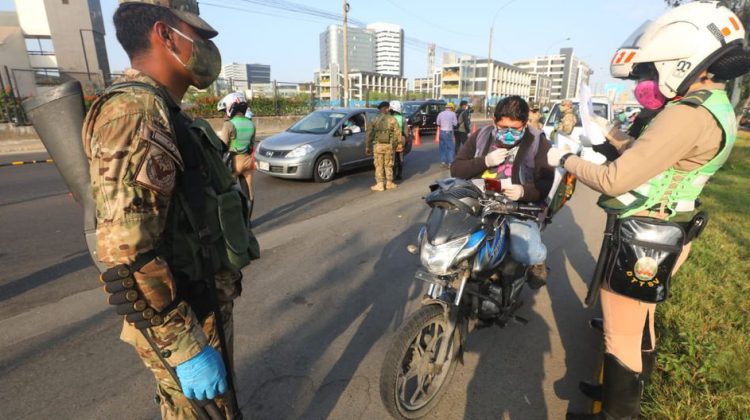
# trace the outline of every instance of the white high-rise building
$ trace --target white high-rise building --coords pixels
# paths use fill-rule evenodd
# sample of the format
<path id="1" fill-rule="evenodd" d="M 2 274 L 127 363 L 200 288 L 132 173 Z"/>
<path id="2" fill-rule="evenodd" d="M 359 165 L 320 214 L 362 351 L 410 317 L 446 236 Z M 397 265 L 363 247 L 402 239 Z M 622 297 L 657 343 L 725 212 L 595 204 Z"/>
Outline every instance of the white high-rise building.
<path id="1" fill-rule="evenodd" d="M 550 96 L 551 101 L 569 98 L 575 98 L 578 94 L 578 87 L 582 80 L 588 84 L 592 72 L 589 66 L 575 55 L 572 48 L 561 48 L 559 54 L 553 55 L 538 56 L 534 58 L 515 62 L 513 64 L 531 73 L 543 75 L 548 77 L 552 80 Z"/>
<path id="2" fill-rule="evenodd" d="M 404 43 L 404 30 L 398 25 L 379 22 L 367 25 L 367 29 L 373 32 L 375 37 L 375 71 L 380 74 L 402 76 L 403 72 L 404 54 L 403 55 Z"/>

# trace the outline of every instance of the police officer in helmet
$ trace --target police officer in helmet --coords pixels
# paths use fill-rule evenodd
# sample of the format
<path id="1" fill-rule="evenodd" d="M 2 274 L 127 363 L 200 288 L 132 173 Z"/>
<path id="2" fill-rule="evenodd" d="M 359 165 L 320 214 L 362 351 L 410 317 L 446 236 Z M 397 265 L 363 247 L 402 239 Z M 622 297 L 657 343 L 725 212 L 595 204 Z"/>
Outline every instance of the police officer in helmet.
<path id="1" fill-rule="evenodd" d="M 588 396 L 602 401 L 602 412 L 597 414 L 569 414 L 568 419 L 637 419 L 640 413 L 640 397 L 656 363 L 654 324 L 656 304 L 667 298 L 670 274 L 675 273 L 688 256 L 692 238 L 700 232 L 696 227 L 702 216 L 696 208 L 696 201 L 709 178 L 720 169 L 730 154 L 737 134 L 736 119 L 725 89 L 728 81 L 750 70 L 750 53 L 744 47 L 745 32 L 738 17 L 730 10 L 716 1 L 688 3 L 670 10 L 654 21 L 642 25 L 615 54 L 611 66 L 612 77 L 636 80 L 635 97 L 648 110 L 661 110 L 635 140 L 616 130 L 603 130 L 607 138 L 620 152 L 620 156 L 609 164 L 601 166 L 582 160 L 570 152 L 552 148 L 548 153 L 548 164 L 562 166 L 580 181 L 603 194 L 598 204 L 616 217 L 613 239 L 618 243 L 612 247 L 604 283 L 600 292 L 605 349 L 602 387 L 582 383 L 581 388 Z M 644 241 L 676 242 L 656 251 L 643 245 Z M 631 243 L 619 238 L 627 238 L 632 234 Z"/>

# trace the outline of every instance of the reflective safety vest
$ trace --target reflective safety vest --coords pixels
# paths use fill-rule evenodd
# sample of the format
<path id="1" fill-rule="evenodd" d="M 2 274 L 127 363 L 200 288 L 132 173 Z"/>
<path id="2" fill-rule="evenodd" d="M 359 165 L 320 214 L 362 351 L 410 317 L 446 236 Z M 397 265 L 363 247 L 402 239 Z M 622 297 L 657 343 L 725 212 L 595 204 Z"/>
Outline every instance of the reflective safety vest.
<path id="1" fill-rule="evenodd" d="M 238 115 L 229 120 L 235 128 L 236 133 L 235 138 L 231 140 L 229 147 L 232 152 L 241 153 L 247 153 L 252 149 L 251 144 L 253 136 L 255 133 L 255 125 L 251 120 L 242 115 Z"/>
<path id="2" fill-rule="evenodd" d="M 398 113 L 394 113 L 393 116 L 395 118 L 399 125 L 399 127 L 402 133 L 404 132 L 404 128 L 403 115 Z"/>
<path id="3" fill-rule="evenodd" d="M 724 134 L 723 147 L 716 156 L 704 165 L 691 171 L 681 171 L 674 168 L 670 168 L 633 190 L 617 197 L 602 196 L 599 201 L 600 206 L 619 211 L 619 218 L 629 217 L 646 210 L 658 211 L 663 206 L 664 210 L 670 210 L 667 219 L 673 218 L 677 213 L 692 212 L 695 208 L 695 203 L 707 182 L 723 165 L 729 157 L 737 136 L 737 127 L 734 111 L 725 91 L 721 90 L 700 90 L 692 93 L 669 106 L 682 103 L 706 108 L 714 117 L 722 129 Z"/>

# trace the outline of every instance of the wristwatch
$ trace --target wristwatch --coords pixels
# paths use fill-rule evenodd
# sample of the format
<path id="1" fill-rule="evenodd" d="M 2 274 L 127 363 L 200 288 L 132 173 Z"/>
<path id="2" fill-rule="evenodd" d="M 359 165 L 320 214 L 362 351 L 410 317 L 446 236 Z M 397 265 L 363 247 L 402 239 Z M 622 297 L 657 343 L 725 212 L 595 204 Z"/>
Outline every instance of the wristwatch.
<path id="1" fill-rule="evenodd" d="M 568 152 L 561 156 L 559 163 L 559 166 L 564 168 L 564 165 L 566 161 L 569 157 L 574 155 L 574 153 Z"/>

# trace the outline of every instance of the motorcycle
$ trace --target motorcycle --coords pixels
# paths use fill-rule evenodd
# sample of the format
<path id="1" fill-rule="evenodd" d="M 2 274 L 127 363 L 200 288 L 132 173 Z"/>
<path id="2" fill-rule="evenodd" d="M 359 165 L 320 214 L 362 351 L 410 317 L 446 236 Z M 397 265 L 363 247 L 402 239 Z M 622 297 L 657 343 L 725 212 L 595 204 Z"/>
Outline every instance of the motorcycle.
<path id="1" fill-rule="evenodd" d="M 429 287 L 420 309 L 413 313 L 399 329 L 386 354 L 381 371 L 380 392 L 383 403 L 393 418 L 414 419 L 424 417 L 438 404 L 460 361 L 467 336 L 475 327 L 504 326 L 513 321 L 525 324 L 526 320 L 515 314 L 522 304 L 520 296 L 527 278 L 529 268 L 511 259 L 509 249 L 510 241 L 509 218 L 541 219 L 544 224 L 544 207 L 517 203 L 500 194 L 501 186 L 499 181 L 490 179 L 475 182 L 449 178 L 430 185 L 431 192 L 424 199 L 431 208 L 427 221 L 418 234 L 418 245 L 409 245 L 409 252 L 419 253 L 422 266 L 415 274 L 415 278 L 427 282 Z"/>

